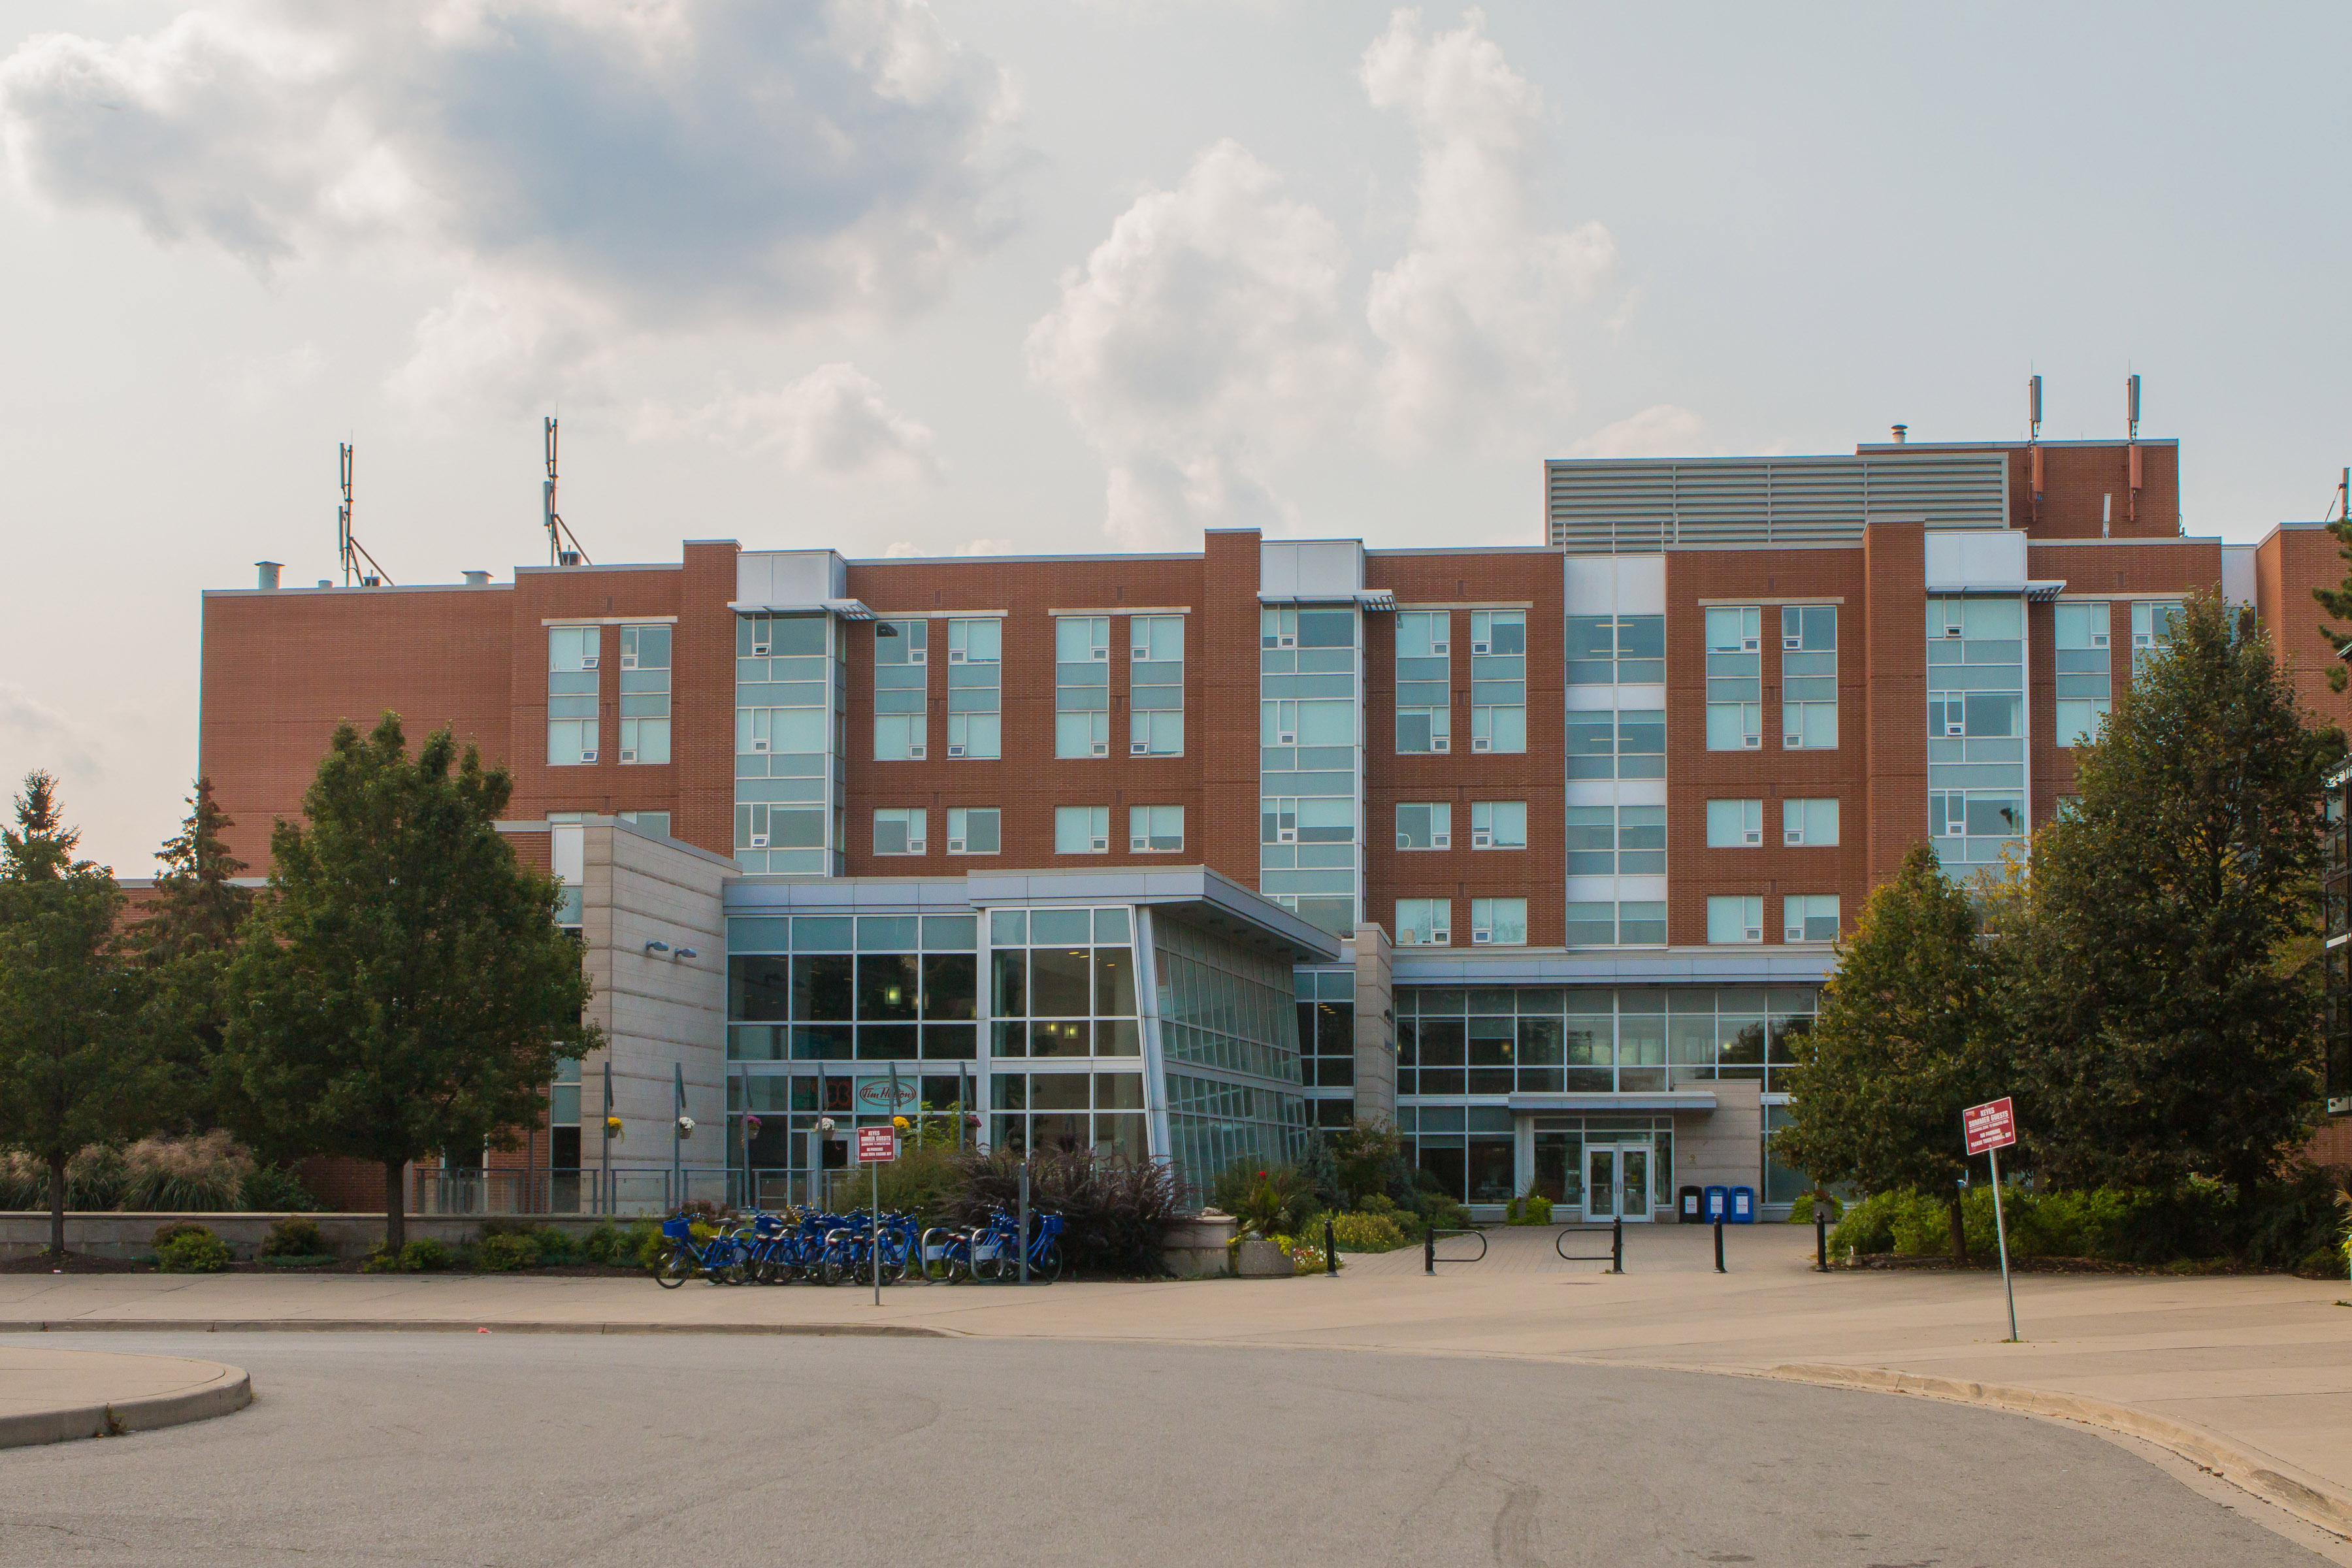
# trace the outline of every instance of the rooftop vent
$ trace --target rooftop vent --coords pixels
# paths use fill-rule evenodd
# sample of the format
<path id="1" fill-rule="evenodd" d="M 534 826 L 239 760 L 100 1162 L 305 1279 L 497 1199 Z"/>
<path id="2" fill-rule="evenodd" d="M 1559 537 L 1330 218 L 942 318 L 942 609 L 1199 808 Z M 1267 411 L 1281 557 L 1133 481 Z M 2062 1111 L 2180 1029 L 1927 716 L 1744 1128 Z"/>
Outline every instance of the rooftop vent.
<path id="1" fill-rule="evenodd" d="M 574 549 L 557 552 L 557 564 L 563 566 L 575 566 L 582 563 L 582 552 Z"/>
<path id="2" fill-rule="evenodd" d="M 261 590 L 277 590 L 280 585 L 281 563 L 270 561 L 262 561 L 255 563 L 257 571 L 257 587 Z"/>
<path id="3" fill-rule="evenodd" d="M 1907 434 L 1907 425 L 1898 423 L 1892 426 L 1891 430 L 1893 443 L 1897 444 L 1903 444 L 1906 441 Z"/>
<path id="4" fill-rule="evenodd" d="M 490 574 L 488 571 L 477 570 L 467 570 L 462 573 L 465 583 L 470 586 L 481 586 L 489 584 Z"/>

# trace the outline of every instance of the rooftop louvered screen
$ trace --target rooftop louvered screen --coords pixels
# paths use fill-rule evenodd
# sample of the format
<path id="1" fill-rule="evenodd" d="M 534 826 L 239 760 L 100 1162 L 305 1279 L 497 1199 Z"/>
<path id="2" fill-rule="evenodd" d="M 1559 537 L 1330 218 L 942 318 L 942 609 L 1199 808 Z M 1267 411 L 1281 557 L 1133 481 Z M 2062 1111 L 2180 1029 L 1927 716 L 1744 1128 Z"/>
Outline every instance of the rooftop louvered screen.
<path id="1" fill-rule="evenodd" d="M 1549 536 L 1552 545 L 1580 554 L 1650 553 L 1663 550 L 1859 543 L 1866 518 L 1924 519 L 1929 528 L 2000 528 L 2008 525 L 2007 458 L 2003 451 L 1929 451 L 1913 454 L 1679 459 L 1558 459 L 1547 463 Z"/>

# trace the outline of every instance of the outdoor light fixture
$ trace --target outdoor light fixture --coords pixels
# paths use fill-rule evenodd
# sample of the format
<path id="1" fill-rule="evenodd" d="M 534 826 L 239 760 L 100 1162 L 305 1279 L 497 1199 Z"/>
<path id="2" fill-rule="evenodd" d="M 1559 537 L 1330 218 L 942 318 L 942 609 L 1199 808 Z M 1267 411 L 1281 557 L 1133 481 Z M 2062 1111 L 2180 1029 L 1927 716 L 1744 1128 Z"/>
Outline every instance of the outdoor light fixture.
<path id="1" fill-rule="evenodd" d="M 696 950 L 683 947 L 676 950 L 674 956 L 677 960 L 689 960 L 698 956 Z"/>
<path id="2" fill-rule="evenodd" d="M 687 1115 L 681 1115 L 676 1120 L 680 1137 L 690 1137 L 695 1128 L 695 1123 L 692 1118 Z"/>
<path id="3" fill-rule="evenodd" d="M 670 951 L 669 946 L 667 942 L 657 940 L 648 940 L 644 945 L 646 952 L 665 952 Z"/>

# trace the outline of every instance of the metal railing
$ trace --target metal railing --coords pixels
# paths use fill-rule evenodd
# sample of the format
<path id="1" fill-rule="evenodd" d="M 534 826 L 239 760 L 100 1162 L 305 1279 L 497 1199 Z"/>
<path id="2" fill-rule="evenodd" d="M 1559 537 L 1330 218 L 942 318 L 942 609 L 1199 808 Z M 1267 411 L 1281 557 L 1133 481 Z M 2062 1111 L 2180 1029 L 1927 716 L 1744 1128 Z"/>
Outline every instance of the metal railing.
<path id="1" fill-rule="evenodd" d="M 1469 1229 L 1432 1227 L 1424 1235 L 1424 1273 L 1434 1275 L 1436 1263 L 1474 1263 L 1484 1260 L 1486 1255 L 1487 1244 L 1484 1232 Z M 1471 1236 L 1479 1241 L 1479 1250 L 1475 1257 L 1442 1258 L 1437 1256 L 1436 1247 L 1439 1237 Z"/>
<path id="2" fill-rule="evenodd" d="M 730 1209 L 755 1206 L 772 1210 L 825 1196 L 825 1173 L 784 1168 L 698 1167 L 663 1168 L 498 1169 L 418 1167 L 413 1171 L 409 1192 L 409 1212 L 442 1215 L 552 1215 L 571 1214 L 627 1217 L 667 1215 L 685 1204 L 707 1200 Z"/>
<path id="3" fill-rule="evenodd" d="M 1610 1251 L 1605 1254 L 1571 1254 L 1566 1251 L 1566 1240 L 1571 1235 L 1602 1235 L 1602 1227 L 1596 1226 L 1573 1226 L 1563 1227 L 1556 1238 L 1556 1252 L 1566 1261 L 1607 1261 L 1611 1266 L 1607 1272 L 1613 1274 L 1623 1274 L 1623 1224 L 1622 1216 L 1616 1216 L 1606 1229 L 1611 1238 Z"/>

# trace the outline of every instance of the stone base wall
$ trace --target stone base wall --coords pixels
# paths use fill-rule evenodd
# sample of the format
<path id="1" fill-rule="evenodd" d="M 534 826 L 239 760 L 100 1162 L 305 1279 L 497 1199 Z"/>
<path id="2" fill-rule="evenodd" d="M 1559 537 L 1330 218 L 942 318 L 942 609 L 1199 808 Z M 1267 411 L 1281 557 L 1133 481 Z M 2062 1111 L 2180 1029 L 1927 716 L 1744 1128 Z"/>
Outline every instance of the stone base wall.
<path id="1" fill-rule="evenodd" d="M 206 1226 L 228 1244 L 236 1258 L 251 1258 L 280 1214 L 262 1212 L 169 1214 L 154 1213 L 74 1212 L 65 1216 L 68 1250 L 100 1258 L 132 1258 L 152 1253 L 154 1231 L 169 1221 L 188 1220 Z M 309 1215 L 341 1257 L 362 1257 L 383 1239 L 384 1215 L 380 1213 L 323 1213 Z M 47 1249 L 50 1218 L 46 1213 L 0 1212 L 0 1258 L 16 1258 Z M 412 1215 L 405 1217 L 406 1234 L 412 1239 L 428 1236 L 453 1246 L 474 1237 L 485 1217 Z M 533 1226 L 552 1225 L 579 1237 L 602 1221 L 599 1215 L 525 1216 Z"/>

